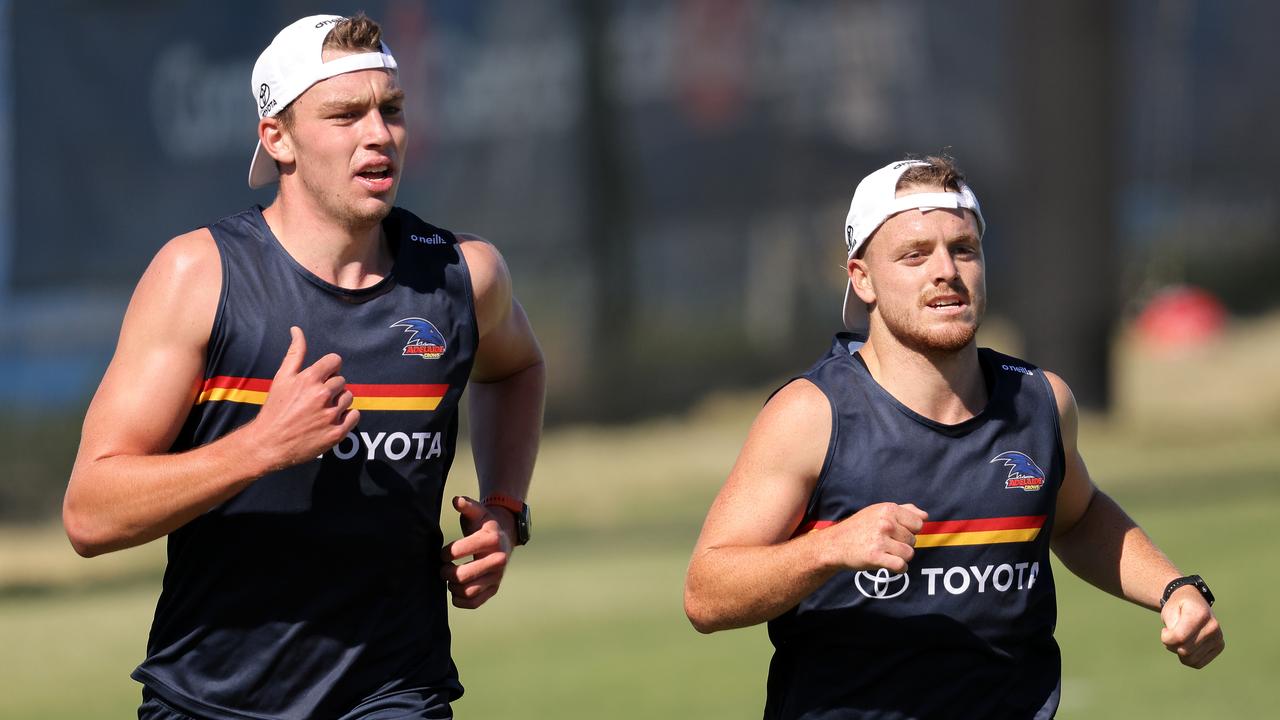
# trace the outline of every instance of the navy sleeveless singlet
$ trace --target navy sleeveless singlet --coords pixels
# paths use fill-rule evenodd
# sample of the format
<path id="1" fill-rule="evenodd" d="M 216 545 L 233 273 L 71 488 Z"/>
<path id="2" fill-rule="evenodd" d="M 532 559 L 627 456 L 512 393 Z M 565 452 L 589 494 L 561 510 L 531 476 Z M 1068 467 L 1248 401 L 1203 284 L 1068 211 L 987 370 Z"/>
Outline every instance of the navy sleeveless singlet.
<path id="1" fill-rule="evenodd" d="M 913 503 L 929 513 L 907 573 L 841 571 L 795 607 L 767 625 L 775 650 L 769 673 L 765 718 L 1050 718 L 1057 711 L 1061 660 L 1055 640 L 1056 604 L 1048 547 L 1064 464 L 1056 402 L 1043 372 L 1023 361 L 984 348 L 978 351 L 990 398 L 983 412 L 957 425 L 941 425 L 910 410 L 877 384 L 856 351 L 864 339 L 844 332 L 836 337 L 830 352 L 804 375 L 828 397 L 834 417 L 828 454 L 799 532 L 817 531 L 877 502 Z"/>
<path id="2" fill-rule="evenodd" d="M 391 274 L 373 287 L 352 291 L 328 284 L 298 264 L 277 241 L 257 207 L 209 226 L 221 257 L 223 283 L 200 393 L 171 451 L 176 452 L 208 444 L 256 417 L 290 341 L 289 326 L 301 326 L 308 344 L 304 367 L 335 351 L 362 418 L 353 432 L 317 459 L 266 476 L 169 535 L 167 566 L 144 661 L 132 676 L 180 711 L 207 718 L 330 718 L 362 716 L 383 707 L 403 708 L 413 698 L 453 700 L 463 692 L 451 659 L 439 523 L 444 484 L 455 452 L 459 400 L 468 379 L 478 339 L 468 270 L 454 235 L 397 208 L 382 223 L 395 259 Z"/>

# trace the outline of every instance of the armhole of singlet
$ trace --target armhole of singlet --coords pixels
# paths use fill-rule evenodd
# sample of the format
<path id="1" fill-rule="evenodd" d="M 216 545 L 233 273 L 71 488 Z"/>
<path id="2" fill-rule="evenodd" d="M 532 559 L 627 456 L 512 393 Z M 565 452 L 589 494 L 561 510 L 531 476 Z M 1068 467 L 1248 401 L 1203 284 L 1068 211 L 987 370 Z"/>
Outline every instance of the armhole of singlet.
<path id="1" fill-rule="evenodd" d="M 766 400 L 765 405 L 780 391 L 794 382 L 802 379 L 808 381 L 826 397 L 831 411 L 831 426 L 828 447 L 817 480 L 806 504 L 804 513 L 799 524 L 793 533 L 797 532 L 812 518 L 820 493 L 824 486 L 832 464 L 839 433 L 838 411 L 835 401 L 829 392 L 812 377 L 811 373 L 793 377 L 773 391 Z"/>
<path id="2" fill-rule="evenodd" d="M 469 266 L 461 247 L 461 241 L 453 231 L 443 230 L 452 238 L 455 251 L 462 269 L 462 279 L 464 286 L 464 292 L 470 317 L 469 321 L 473 337 L 473 355 L 479 351 L 480 337 L 472 283 Z M 513 302 L 515 297 L 513 289 L 512 294 Z"/>
<path id="3" fill-rule="evenodd" d="M 813 518 L 813 514 L 817 506 L 819 498 L 829 475 L 839 438 L 839 413 L 835 399 L 827 389 L 813 379 L 805 377 L 827 398 L 831 413 L 831 427 L 826 455 L 818 477 L 806 507 L 802 524 Z"/>
<path id="4" fill-rule="evenodd" d="M 1061 420 L 1055 393 L 1045 374 L 1043 369 L 1036 367 L 1034 371 L 1046 393 L 1050 406 L 1056 444 L 1059 476 L 1058 480 L 1059 486 L 1065 474 L 1065 465 L 1066 461 L 1065 452 L 1061 431 Z"/>
<path id="5" fill-rule="evenodd" d="M 204 376 L 205 381 L 209 378 L 216 358 L 220 357 L 225 341 L 224 325 L 225 321 L 225 312 L 229 291 L 229 262 L 226 249 L 223 242 L 209 226 L 210 233 L 218 253 L 221 279 L 219 295 L 214 319 L 206 346 Z"/>

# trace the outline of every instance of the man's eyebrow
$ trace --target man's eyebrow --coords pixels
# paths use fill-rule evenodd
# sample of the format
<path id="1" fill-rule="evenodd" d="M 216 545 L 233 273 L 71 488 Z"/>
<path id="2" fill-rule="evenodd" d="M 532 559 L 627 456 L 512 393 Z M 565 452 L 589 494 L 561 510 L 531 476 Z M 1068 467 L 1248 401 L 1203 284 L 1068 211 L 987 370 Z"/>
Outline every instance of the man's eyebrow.
<path id="1" fill-rule="evenodd" d="M 931 246 L 937 241 L 933 238 L 927 237 L 910 237 L 900 242 L 900 250 L 916 250 Z"/>
<path id="2" fill-rule="evenodd" d="M 346 110 L 361 107 L 366 104 L 364 100 L 359 98 L 351 97 L 352 98 L 335 99 L 327 100 L 320 103 L 318 107 L 319 111 L 324 112 L 328 112 Z"/>
<path id="3" fill-rule="evenodd" d="M 365 107 L 367 103 L 367 97 L 350 97 L 322 101 L 317 108 L 322 113 L 341 111 Z M 387 92 L 384 98 L 380 101 L 379 105 L 404 101 L 405 92 L 398 88 Z"/>
<path id="4" fill-rule="evenodd" d="M 937 238 L 929 236 L 916 236 L 901 240 L 898 246 L 898 252 L 907 252 L 931 248 L 938 242 Z M 943 245 L 951 245 L 959 243 L 976 243 L 980 242 L 977 235 L 969 232 L 963 232 L 943 239 Z"/>

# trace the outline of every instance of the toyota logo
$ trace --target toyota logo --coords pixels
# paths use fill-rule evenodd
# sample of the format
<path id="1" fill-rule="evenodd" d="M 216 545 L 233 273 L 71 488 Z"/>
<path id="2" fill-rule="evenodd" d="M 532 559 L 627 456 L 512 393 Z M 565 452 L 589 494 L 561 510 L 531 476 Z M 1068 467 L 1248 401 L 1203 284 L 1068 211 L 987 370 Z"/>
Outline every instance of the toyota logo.
<path id="1" fill-rule="evenodd" d="M 874 572 L 860 571 L 855 576 L 855 584 L 860 593 L 866 597 L 873 599 L 888 599 L 897 597 L 903 594 L 909 585 L 909 577 L 904 574 L 894 574 L 883 567 Z"/>

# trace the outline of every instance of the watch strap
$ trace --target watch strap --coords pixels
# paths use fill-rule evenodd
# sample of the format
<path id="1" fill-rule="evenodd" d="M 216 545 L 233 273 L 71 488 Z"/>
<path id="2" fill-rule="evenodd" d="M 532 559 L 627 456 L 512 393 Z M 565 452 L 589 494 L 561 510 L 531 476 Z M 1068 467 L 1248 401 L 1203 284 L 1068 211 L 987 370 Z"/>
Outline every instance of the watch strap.
<path id="1" fill-rule="evenodd" d="M 483 498 L 481 503 L 486 506 L 495 506 L 504 508 L 517 515 L 522 513 L 526 504 L 522 501 L 510 496 L 501 494 L 491 494 Z"/>
<path id="2" fill-rule="evenodd" d="M 1211 607 L 1214 603 L 1216 599 L 1200 575 L 1189 575 L 1175 579 L 1167 584 L 1160 601 L 1160 607 L 1163 608 L 1172 594 L 1178 589 L 1184 586 L 1190 585 L 1196 588 Z"/>

